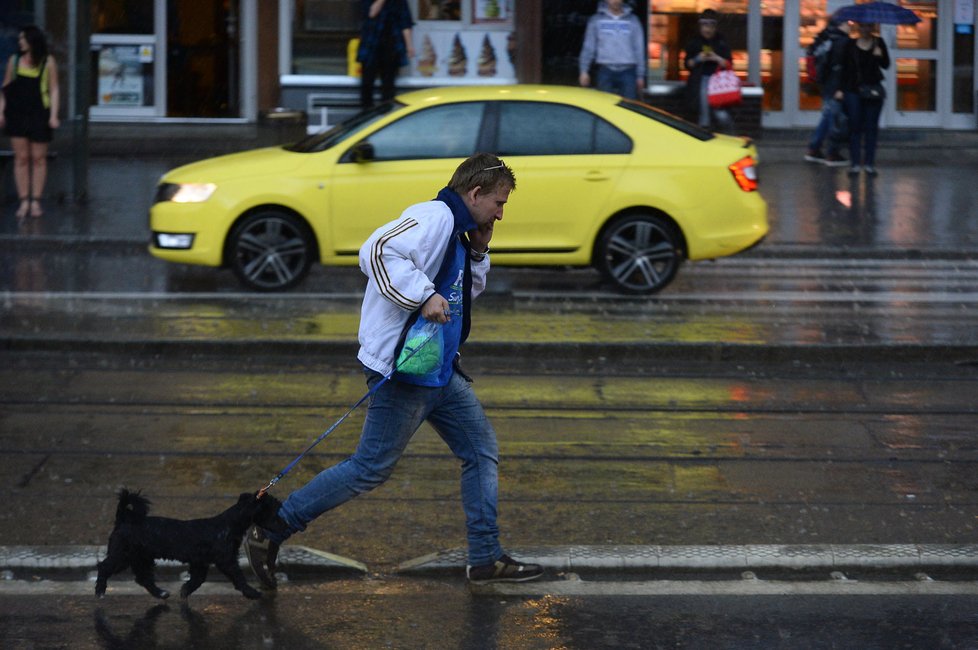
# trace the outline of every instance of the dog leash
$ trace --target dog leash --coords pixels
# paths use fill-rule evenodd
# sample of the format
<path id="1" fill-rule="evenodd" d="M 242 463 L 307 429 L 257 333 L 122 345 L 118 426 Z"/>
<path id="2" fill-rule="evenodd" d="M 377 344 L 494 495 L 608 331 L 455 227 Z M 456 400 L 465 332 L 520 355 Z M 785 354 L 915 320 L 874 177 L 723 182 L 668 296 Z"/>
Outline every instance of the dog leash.
<path id="1" fill-rule="evenodd" d="M 262 488 L 258 491 L 256 499 L 260 499 L 300 462 L 302 458 L 330 434 L 351 414 L 365 401 L 371 397 L 378 389 L 392 377 L 394 373 L 427 345 L 436 335 L 437 330 L 425 339 L 404 358 L 372 387 L 344 414 L 317 438 L 301 453 Z"/>

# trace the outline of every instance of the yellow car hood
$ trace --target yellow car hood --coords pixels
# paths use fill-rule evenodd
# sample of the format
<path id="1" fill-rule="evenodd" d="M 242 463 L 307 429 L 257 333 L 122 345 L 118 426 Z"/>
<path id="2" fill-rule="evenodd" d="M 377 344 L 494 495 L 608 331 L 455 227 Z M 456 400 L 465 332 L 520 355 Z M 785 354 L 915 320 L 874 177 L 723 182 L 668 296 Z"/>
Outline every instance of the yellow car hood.
<path id="1" fill-rule="evenodd" d="M 310 154 L 290 152 L 279 146 L 247 151 L 210 158 L 173 169 L 165 174 L 161 181 L 175 183 L 219 183 L 230 178 L 235 180 L 255 176 L 268 177 L 269 175 L 287 172 L 296 168 L 307 159 Z"/>

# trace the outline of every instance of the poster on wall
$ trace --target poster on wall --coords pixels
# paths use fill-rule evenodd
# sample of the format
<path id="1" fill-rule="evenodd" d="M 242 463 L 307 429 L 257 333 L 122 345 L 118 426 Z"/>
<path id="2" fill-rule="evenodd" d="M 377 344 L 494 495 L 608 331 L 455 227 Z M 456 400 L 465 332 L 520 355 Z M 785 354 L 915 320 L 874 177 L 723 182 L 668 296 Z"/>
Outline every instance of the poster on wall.
<path id="1" fill-rule="evenodd" d="M 433 31 L 415 30 L 415 48 L 417 56 L 414 62 L 414 73 L 422 77 L 436 77 L 463 78 L 499 81 L 510 84 L 515 78 L 515 68 L 513 59 L 514 45 L 512 33 L 500 31 L 460 30 L 456 32 L 437 30 Z"/>
<path id="2" fill-rule="evenodd" d="M 131 107 L 144 105 L 144 81 L 142 73 L 143 63 L 152 62 L 152 46 L 144 45 L 103 45 L 99 53 L 98 64 L 98 106 L 122 106 Z"/>
<path id="3" fill-rule="evenodd" d="M 505 22 L 509 20 L 509 13 L 507 5 L 508 0 L 473 0 L 473 22 L 477 23 L 492 22 Z"/>

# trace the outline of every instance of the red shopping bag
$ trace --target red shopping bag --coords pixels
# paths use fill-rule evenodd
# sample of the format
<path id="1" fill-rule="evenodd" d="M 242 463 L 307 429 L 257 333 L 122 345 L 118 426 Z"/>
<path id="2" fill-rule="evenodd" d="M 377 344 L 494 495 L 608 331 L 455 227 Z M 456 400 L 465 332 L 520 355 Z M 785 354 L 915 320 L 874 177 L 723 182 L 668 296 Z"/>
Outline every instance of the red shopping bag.
<path id="1" fill-rule="evenodd" d="M 741 83 L 735 72 L 728 68 L 720 68 L 710 76 L 708 83 L 708 102 L 710 107 L 721 108 L 740 104 L 742 100 Z"/>

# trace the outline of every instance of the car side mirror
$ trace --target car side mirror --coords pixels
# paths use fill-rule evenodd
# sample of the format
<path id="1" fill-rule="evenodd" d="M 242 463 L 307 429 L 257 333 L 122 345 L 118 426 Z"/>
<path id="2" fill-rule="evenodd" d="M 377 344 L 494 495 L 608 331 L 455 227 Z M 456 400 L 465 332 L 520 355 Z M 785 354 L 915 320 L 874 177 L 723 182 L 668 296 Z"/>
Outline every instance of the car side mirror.
<path id="1" fill-rule="evenodd" d="M 362 141 L 355 144 L 351 152 L 353 161 L 359 163 L 369 162 L 375 158 L 375 153 L 373 145 L 370 142 Z"/>

